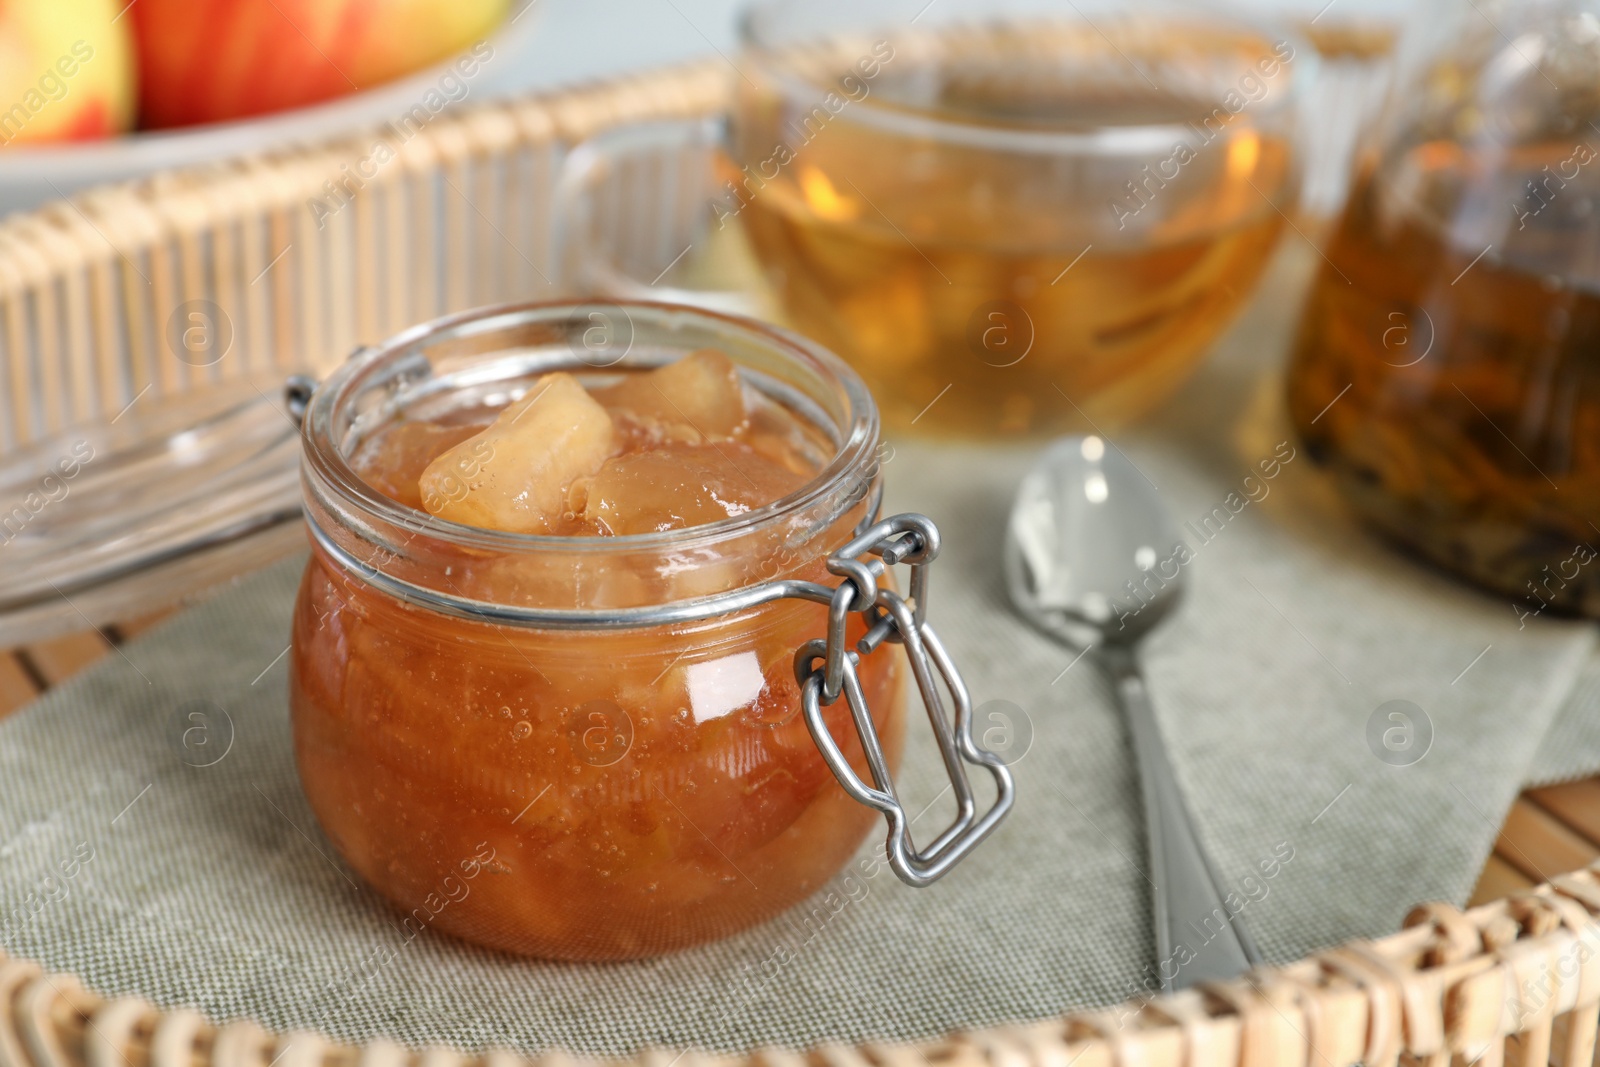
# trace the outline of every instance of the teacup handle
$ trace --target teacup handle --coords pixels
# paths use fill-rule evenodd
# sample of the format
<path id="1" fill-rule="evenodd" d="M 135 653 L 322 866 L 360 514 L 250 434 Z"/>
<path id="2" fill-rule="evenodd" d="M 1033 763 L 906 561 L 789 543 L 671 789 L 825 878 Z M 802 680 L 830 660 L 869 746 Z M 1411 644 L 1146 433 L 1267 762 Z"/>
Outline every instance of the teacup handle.
<path id="1" fill-rule="evenodd" d="M 672 286 L 668 273 L 724 224 L 712 207 L 726 192 L 720 185 L 716 159 L 726 144 L 726 121 L 721 115 L 634 123 L 607 130 L 577 144 L 564 159 L 553 192 L 552 213 L 554 265 L 561 287 L 604 300 L 666 302 L 749 316 L 763 310 L 747 291 Z"/>

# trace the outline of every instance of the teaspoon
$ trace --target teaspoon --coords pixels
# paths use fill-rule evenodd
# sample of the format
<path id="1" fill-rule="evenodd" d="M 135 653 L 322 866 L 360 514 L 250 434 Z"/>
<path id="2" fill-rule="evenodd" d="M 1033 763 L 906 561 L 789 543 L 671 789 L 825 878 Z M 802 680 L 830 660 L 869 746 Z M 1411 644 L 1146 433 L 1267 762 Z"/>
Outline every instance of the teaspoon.
<path id="1" fill-rule="evenodd" d="M 1261 959 L 1238 917 L 1225 906 L 1222 884 L 1199 842 L 1164 747 L 1140 669 L 1137 645 L 1171 613 L 1181 596 L 1188 553 L 1155 489 L 1123 454 L 1098 436 L 1062 438 L 1047 449 L 1021 482 L 1011 513 L 1005 552 L 1005 568 L 1009 595 L 1018 612 L 1042 631 L 1095 660 L 1113 684 L 1129 728 L 1137 763 L 1147 827 L 1159 976 L 1164 990 L 1182 989 L 1199 982 L 1235 978 Z"/>

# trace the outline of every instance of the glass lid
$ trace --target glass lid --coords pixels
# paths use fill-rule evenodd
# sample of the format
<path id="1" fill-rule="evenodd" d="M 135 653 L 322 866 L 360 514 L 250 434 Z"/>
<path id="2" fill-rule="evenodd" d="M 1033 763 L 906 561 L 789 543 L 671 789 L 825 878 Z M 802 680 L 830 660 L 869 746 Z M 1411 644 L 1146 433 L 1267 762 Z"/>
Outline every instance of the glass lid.
<path id="1" fill-rule="evenodd" d="M 0 645 L 18 644 L 138 616 L 269 562 L 304 545 L 298 477 L 299 429 L 287 402 L 282 373 L 204 386 L 161 400 L 135 401 L 113 418 L 68 429 L 0 457 Z"/>

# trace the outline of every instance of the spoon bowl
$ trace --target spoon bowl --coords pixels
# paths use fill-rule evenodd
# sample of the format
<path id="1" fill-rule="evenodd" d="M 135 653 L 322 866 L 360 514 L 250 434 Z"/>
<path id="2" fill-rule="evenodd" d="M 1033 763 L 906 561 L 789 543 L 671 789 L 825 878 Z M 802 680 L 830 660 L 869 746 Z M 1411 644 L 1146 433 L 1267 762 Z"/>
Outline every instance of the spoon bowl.
<path id="1" fill-rule="evenodd" d="M 1132 645 L 1163 621 L 1180 600 L 1189 551 L 1154 487 L 1123 453 L 1098 436 L 1062 438 L 1047 449 L 1021 482 L 1010 517 L 1003 562 L 1010 596 L 1019 613 L 1043 631 L 1080 649 L 1103 643 Z"/>

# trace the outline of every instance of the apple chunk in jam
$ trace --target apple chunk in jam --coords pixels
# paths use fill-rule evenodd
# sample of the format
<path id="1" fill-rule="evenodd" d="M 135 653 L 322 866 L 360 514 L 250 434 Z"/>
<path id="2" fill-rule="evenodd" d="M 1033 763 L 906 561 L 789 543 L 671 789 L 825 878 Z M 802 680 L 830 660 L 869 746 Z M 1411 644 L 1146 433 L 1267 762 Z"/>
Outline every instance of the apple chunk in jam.
<path id="1" fill-rule="evenodd" d="M 412 919 L 499 949 L 553 958 L 612 959 L 653 955 L 721 936 L 772 916 L 818 890 L 849 858 L 873 824 L 874 813 L 850 800 L 829 773 L 800 715 L 794 651 L 825 632 L 825 608 L 793 599 L 681 626 L 615 630 L 539 630 L 445 616 L 379 592 L 317 550 L 307 573 L 295 619 L 292 689 L 297 757 L 307 792 L 322 824 L 346 860 Z M 752 514 L 814 483 L 832 455 L 830 441 L 803 417 L 745 383 L 728 356 L 703 349 L 657 369 L 605 376 L 543 375 L 507 403 L 451 410 L 431 420 L 401 416 L 367 434 L 350 460 L 365 482 L 396 502 L 454 524 L 540 537 L 498 553 L 466 548 L 430 555 L 444 588 L 479 601 L 552 607 L 644 606 L 785 576 L 835 584 L 823 561 L 866 515 L 862 500 L 828 511 L 821 529 Z M 862 686 L 891 759 L 897 761 L 903 733 L 899 650 L 880 650 L 860 665 Z M 843 700 L 824 710 L 831 731 L 863 775 L 866 763 Z M 751 527 L 721 540 L 694 541 L 706 526 L 749 514 Z"/>
<path id="2" fill-rule="evenodd" d="M 524 396 L 501 411 L 490 425 L 434 457 L 420 475 L 420 500 L 432 515 L 469 525 L 523 533 L 614 535 L 661 532 L 706 524 L 754 510 L 799 489 L 816 471 L 799 449 L 809 442 L 801 424 L 781 408 L 747 394 L 730 359 L 720 353 L 702 350 L 652 372 L 635 375 L 590 393 L 569 373 L 552 373 L 539 378 Z M 750 407 L 768 406 L 762 428 L 753 425 Z"/>

